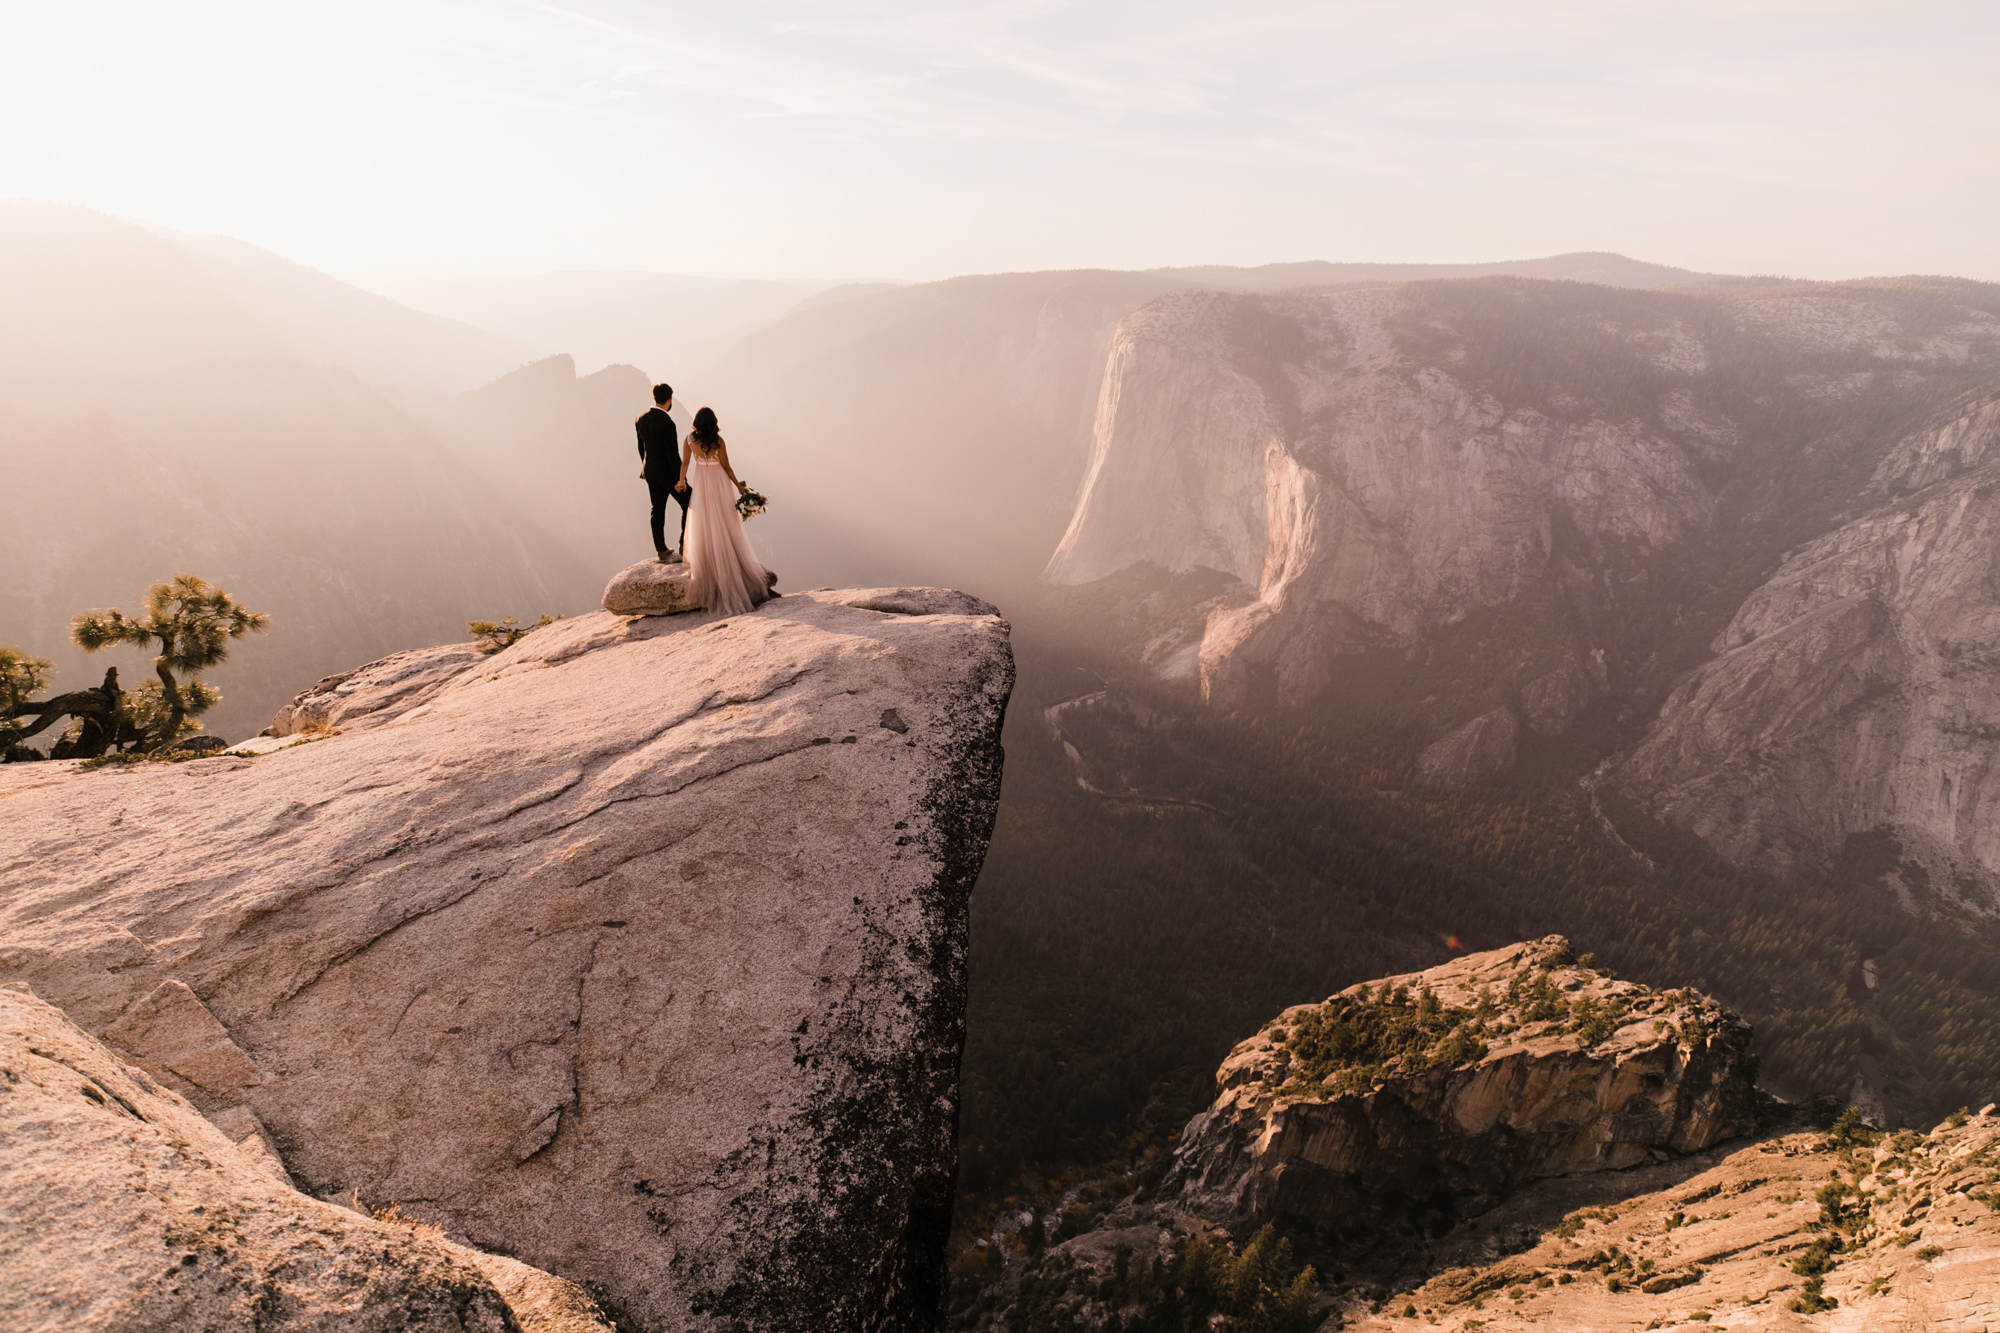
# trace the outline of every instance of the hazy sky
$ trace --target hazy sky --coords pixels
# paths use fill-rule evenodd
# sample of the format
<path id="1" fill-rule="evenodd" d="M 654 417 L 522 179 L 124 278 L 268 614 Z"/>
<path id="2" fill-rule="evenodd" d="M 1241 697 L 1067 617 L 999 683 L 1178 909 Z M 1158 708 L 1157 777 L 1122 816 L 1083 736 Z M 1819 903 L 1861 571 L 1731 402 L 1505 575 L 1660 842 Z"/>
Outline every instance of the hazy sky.
<path id="1" fill-rule="evenodd" d="M 497 272 L 640 268 L 715 275 L 928 277 L 1019 268 L 1269 262 L 1296 259 L 1462 261 L 1602 248 L 1694 268 L 1826 276 L 1926 270 L 2000 279 L 2000 2 L 1787 0 L 1392 0 L 953 4 L 470 0 L 324 0 L 319 4 L 0 0 L 0 196 L 65 200 L 186 230 L 228 233 L 344 276 L 423 268 Z"/>

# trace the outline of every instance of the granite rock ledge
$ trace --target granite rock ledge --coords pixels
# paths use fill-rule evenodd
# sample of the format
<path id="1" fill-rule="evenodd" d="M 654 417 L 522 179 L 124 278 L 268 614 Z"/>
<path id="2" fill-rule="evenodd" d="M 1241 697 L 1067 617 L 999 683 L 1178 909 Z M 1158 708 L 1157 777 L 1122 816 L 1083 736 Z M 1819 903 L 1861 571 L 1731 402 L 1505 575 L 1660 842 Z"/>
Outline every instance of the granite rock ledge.
<path id="1" fill-rule="evenodd" d="M 258 744 L 275 752 L 89 771 L 58 762 L 0 769 L 0 984 L 24 984 L 167 1091 L 259 1143 L 308 1194 L 360 1198 L 582 1285 L 621 1326 L 643 1329 L 904 1329 L 935 1323 L 952 1195 L 969 896 L 993 822 L 1001 773 L 1000 728 L 1014 673 L 1006 623 L 978 600 L 932 588 L 790 594 L 743 616 L 577 617 L 545 626 L 491 657 L 451 647 L 395 656 L 309 690 Z"/>

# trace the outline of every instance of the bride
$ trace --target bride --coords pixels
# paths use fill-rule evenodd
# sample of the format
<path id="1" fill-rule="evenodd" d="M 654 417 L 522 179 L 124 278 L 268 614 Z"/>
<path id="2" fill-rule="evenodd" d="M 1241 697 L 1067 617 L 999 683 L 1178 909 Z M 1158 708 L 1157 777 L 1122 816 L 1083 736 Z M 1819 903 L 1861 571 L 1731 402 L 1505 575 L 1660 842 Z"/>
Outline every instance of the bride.
<path id="1" fill-rule="evenodd" d="M 692 431 L 683 444 L 681 471 L 674 490 L 684 492 L 692 485 L 683 555 L 689 566 L 691 601 L 727 615 L 743 614 L 770 597 L 769 581 L 748 540 L 734 500 L 746 487 L 734 474 L 713 410 L 703 406 L 695 416 Z M 725 477 L 736 493 L 725 488 Z"/>

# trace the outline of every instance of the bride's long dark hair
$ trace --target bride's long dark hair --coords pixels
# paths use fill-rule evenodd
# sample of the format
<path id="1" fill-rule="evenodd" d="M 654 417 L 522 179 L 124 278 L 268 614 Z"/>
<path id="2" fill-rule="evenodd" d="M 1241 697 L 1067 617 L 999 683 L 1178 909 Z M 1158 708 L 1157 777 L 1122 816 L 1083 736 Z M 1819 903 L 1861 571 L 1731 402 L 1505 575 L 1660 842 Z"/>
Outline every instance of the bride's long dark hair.
<path id="1" fill-rule="evenodd" d="M 716 416 L 711 408 L 704 406 L 696 414 L 693 420 L 692 437 L 705 451 L 712 451 L 720 445 L 719 424 Z"/>

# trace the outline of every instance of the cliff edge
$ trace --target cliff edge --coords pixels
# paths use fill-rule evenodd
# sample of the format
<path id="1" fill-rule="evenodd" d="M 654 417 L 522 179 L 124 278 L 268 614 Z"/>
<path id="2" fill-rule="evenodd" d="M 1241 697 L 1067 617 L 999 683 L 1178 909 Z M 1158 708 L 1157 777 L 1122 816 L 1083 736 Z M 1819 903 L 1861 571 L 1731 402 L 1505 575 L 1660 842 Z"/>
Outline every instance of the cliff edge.
<path id="1" fill-rule="evenodd" d="M 582 1284 L 613 1318 L 640 1328 L 928 1328 L 937 1311 L 953 1184 L 968 901 L 998 801 L 1001 721 L 1014 675 L 1006 623 L 984 602 L 938 589 L 793 594 L 737 618 L 583 616 L 544 627 L 490 658 L 452 647 L 401 655 L 316 685 L 244 756 L 87 769 L 57 762 L 0 769 L 0 983 L 23 985 L 243 1145 L 254 1137 L 310 1195 L 358 1199 Z"/>

